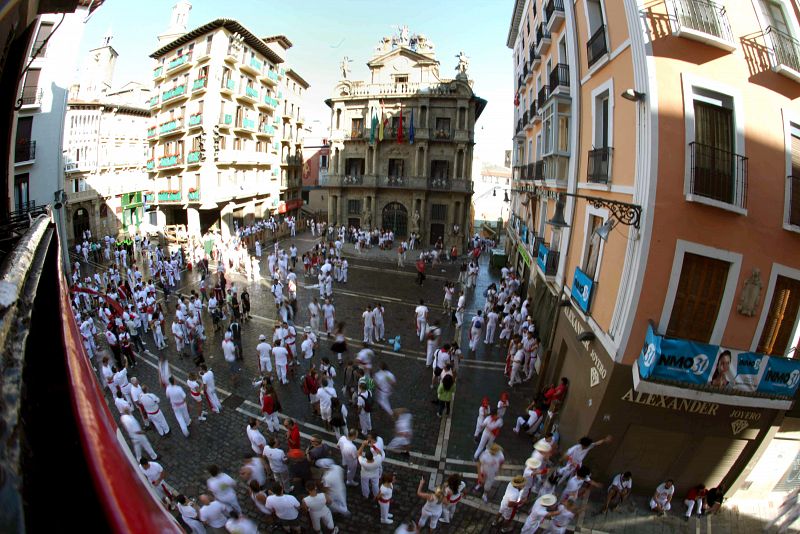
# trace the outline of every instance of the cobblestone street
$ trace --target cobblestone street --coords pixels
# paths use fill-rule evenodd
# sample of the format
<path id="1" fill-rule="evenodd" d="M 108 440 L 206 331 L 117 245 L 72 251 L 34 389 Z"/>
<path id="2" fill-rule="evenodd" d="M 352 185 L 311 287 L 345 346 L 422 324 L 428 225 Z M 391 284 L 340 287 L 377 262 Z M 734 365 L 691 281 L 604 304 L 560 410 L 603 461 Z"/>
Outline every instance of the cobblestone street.
<path id="1" fill-rule="evenodd" d="M 388 451 L 385 469 L 397 473 L 392 509 L 396 525 L 379 528 L 379 511 L 374 501 L 364 501 L 357 487 L 348 488 L 348 505 L 353 516 L 335 518 L 342 532 L 393 532 L 399 520 L 409 517 L 418 519 L 423 502 L 415 493 L 421 475 L 432 485 L 439 483 L 451 472 L 460 472 L 470 487 L 476 482 L 473 433 L 480 399 L 486 394 L 494 405 L 502 391 L 508 391 L 512 402 L 497 442 L 503 447 L 506 461 L 488 503 L 473 495 L 465 497 L 450 525 L 440 523 L 439 532 L 500 532 L 491 525 L 507 482 L 523 471 L 525 459 L 532 453 L 532 440 L 512 433 L 513 422 L 534 394 L 529 382 L 510 390 L 503 373 L 505 356 L 502 349 L 479 344 L 477 352 L 466 354 L 460 369 L 451 417 L 436 417 L 435 394 L 430 387 L 430 371 L 424 367 L 425 347 L 414 334 L 413 309 L 424 298 L 433 318 L 441 319 L 444 341 L 453 339 L 454 329 L 441 306 L 444 281 L 458 278 L 457 263 L 433 267 L 422 287 L 416 285 L 413 261 L 407 260 L 405 269 L 398 269 L 394 252 L 372 250 L 359 255 L 347 244 L 344 252 L 351 266 L 347 284 L 335 284 L 334 295 L 337 319 L 346 323 L 350 359 L 362 347 L 360 316 L 366 304 L 380 302 L 385 306 L 386 338 L 401 337 L 402 348 L 396 352 L 386 344 L 373 345 L 377 363 L 386 362 L 399 381 L 391 400 L 393 407 L 404 407 L 412 412 L 414 437 L 410 460 Z M 172 432 L 161 438 L 151 429 L 147 432 L 167 474 L 166 481 L 177 491 L 193 497 L 206 491 L 206 467 L 214 463 L 234 478 L 252 452 L 245 431 L 248 417 L 261 417 L 257 388 L 251 382 L 257 377 L 258 359 L 255 349 L 260 333 L 271 339 L 276 314 L 266 281 L 248 282 L 242 275 L 227 275 L 240 289 L 246 285 L 251 295 L 253 320 L 243 324 L 243 373 L 234 381 L 220 352 L 221 332 L 214 333 L 207 315 L 206 362 L 215 373 L 223 412 L 209 415 L 206 421 L 193 420 L 188 438 L 182 437 L 170 408 L 164 409 Z M 599 503 L 592 503 L 578 519 L 584 531 L 645 532 L 683 532 L 688 527 L 680 517 L 653 519 L 643 503 L 624 513 L 595 516 Z M 335 437 L 313 413 L 300 385 L 300 370 L 288 385 L 276 385 L 284 415 L 299 421 L 304 448 L 314 433 L 335 449 Z M 130 372 L 162 398 L 162 408 L 169 404 L 158 383 L 157 354 L 150 333 L 142 336 L 147 346 L 136 369 Z M 468 293 L 466 324 L 483 301 L 484 290 L 497 278 L 484 255 L 477 287 Z M 297 331 L 300 335 L 308 320 L 307 303 L 318 294 L 314 279 L 304 278 L 299 264 Z M 164 352 L 177 379 L 182 382 L 195 367 L 188 357 L 178 357 L 171 336 Z M 726 532 L 745 532 L 759 522 L 727 511 L 711 522 L 726 525 Z M 393 434 L 393 422 L 377 405 L 372 417 L 374 432 L 388 442 Z M 267 530 L 267 521 L 253 506 L 243 483 L 238 485 L 238 496 L 248 517 L 259 520 L 259 528 Z M 185 271 L 178 293 L 187 294 L 198 287 L 199 274 Z M 309 234 L 280 242 L 285 249 L 294 241 L 301 254 L 315 243 Z M 334 357 L 324 333 L 314 359 L 317 364 L 322 356 Z M 167 325 L 171 325 L 175 298 L 169 297 Z M 358 420 L 351 408 L 348 426 L 357 427 Z M 337 392 L 341 390 L 341 372 L 336 379 Z M 294 493 L 300 498 L 306 494 L 299 486 Z M 285 434 L 280 433 L 279 444 L 286 446 Z M 461 346 L 467 348 L 466 327 Z M 528 505 L 519 519 L 524 520 Z"/>

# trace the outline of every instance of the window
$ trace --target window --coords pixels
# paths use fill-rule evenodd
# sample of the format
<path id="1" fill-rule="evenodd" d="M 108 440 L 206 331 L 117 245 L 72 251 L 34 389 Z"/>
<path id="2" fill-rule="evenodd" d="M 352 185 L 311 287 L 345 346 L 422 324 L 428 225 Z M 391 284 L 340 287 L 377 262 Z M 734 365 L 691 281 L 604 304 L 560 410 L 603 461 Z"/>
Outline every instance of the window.
<path id="1" fill-rule="evenodd" d="M 448 206 L 445 204 L 431 204 L 431 219 L 437 221 L 445 221 L 447 217 L 447 210 Z"/>
<path id="2" fill-rule="evenodd" d="M 320 158 L 320 169 L 327 169 L 328 167 L 328 160 L 329 156 L 327 155 L 321 155 Z"/>
<path id="3" fill-rule="evenodd" d="M 595 108 L 594 135 L 593 148 L 605 148 L 609 146 L 610 127 L 609 106 L 609 92 L 605 91 L 595 97 Z"/>
<path id="4" fill-rule="evenodd" d="M 437 117 L 435 120 L 435 130 L 434 134 L 435 138 L 440 139 L 447 139 L 450 137 L 451 127 L 451 122 L 450 118 L 444 117 Z"/>
<path id="5" fill-rule="evenodd" d="M 731 264 L 722 260 L 686 252 L 683 258 L 680 277 L 667 329 L 666 335 L 705 343 L 709 342 L 716 323 Z"/>
<path id="6" fill-rule="evenodd" d="M 449 162 L 442 160 L 431 160 L 431 177 L 435 179 L 440 179 L 445 180 L 449 179 Z"/>
<path id="7" fill-rule="evenodd" d="M 710 99 L 700 99 L 695 95 L 694 105 L 695 123 L 695 140 L 693 164 L 693 182 L 692 193 L 705 197 L 732 204 L 735 200 L 734 168 L 735 162 L 733 158 L 735 139 L 735 131 L 732 106 L 728 98 L 714 101 Z"/>
<path id="8" fill-rule="evenodd" d="M 346 176 L 362 176 L 365 171 L 365 158 L 346 158 Z"/>
<path id="9" fill-rule="evenodd" d="M 597 275 L 599 255 L 601 244 L 601 238 L 595 231 L 601 227 L 604 221 L 600 216 L 590 215 L 589 218 L 587 233 L 588 233 L 587 242 L 587 248 L 583 264 L 581 269 L 586 275 L 595 280 Z"/>
<path id="10" fill-rule="evenodd" d="M 398 178 L 404 177 L 404 159 L 389 159 L 388 166 L 388 173 L 389 177 Z"/>
<path id="11" fill-rule="evenodd" d="M 29 173 L 22 173 L 24 174 L 15 175 L 14 180 L 14 194 L 15 210 L 23 209 L 27 207 L 29 202 Z"/>
<path id="12" fill-rule="evenodd" d="M 393 77 L 394 83 L 408 83 L 408 75 L 394 75 Z"/>
<path id="13" fill-rule="evenodd" d="M 40 79 L 41 69 L 28 69 L 23 86 L 21 97 L 22 105 L 29 105 L 38 104 L 40 100 L 39 77 Z"/>
<path id="14" fill-rule="evenodd" d="M 358 138 L 362 136 L 364 132 L 363 133 L 364 122 L 363 118 L 355 118 L 351 120 L 351 138 Z"/>
<path id="15" fill-rule="evenodd" d="M 52 33 L 54 25 L 52 22 L 42 22 L 40 26 L 33 46 L 31 52 L 32 57 L 46 57 L 46 42 Z"/>
<path id="16" fill-rule="evenodd" d="M 347 204 L 348 215 L 360 215 L 362 211 L 362 199 L 348 199 Z"/>
<path id="17" fill-rule="evenodd" d="M 789 196 L 789 224 L 793 225 L 800 226 L 800 129 L 792 127 L 791 134 L 791 174 L 789 178 L 789 188 L 788 192 Z"/>
<path id="18" fill-rule="evenodd" d="M 206 48 L 205 53 L 206 55 L 210 54 L 211 50 L 212 42 L 213 35 L 208 35 L 206 41 Z"/>
<path id="19" fill-rule="evenodd" d="M 547 155 L 553 153 L 553 142 L 554 126 L 553 124 L 554 106 L 550 105 L 545 110 L 542 124 L 544 125 L 542 129 L 543 135 L 544 147 L 543 154 Z"/>
<path id="20" fill-rule="evenodd" d="M 800 280 L 778 275 L 776 280 L 771 302 L 768 309 L 768 313 L 757 349 L 757 352 L 773 355 L 785 355 L 792 348 L 788 345 L 792 342 L 794 328 L 800 306 Z"/>

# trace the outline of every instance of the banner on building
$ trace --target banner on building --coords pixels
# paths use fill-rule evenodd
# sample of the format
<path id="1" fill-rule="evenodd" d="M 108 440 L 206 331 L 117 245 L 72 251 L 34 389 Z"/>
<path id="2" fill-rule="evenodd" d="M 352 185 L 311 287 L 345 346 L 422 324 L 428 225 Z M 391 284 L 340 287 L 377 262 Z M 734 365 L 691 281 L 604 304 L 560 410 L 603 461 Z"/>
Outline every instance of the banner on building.
<path id="1" fill-rule="evenodd" d="M 580 268 L 576 267 L 571 288 L 571 295 L 583 312 L 588 313 L 593 292 L 594 280 L 586 275 Z"/>
<path id="2" fill-rule="evenodd" d="M 800 382 L 800 360 L 796 360 L 743 351 L 680 339 L 668 338 L 658 335 L 649 324 L 644 345 L 638 360 L 639 375 L 644 379 L 658 379 L 732 392 L 763 393 L 775 396 L 793 397 Z"/>

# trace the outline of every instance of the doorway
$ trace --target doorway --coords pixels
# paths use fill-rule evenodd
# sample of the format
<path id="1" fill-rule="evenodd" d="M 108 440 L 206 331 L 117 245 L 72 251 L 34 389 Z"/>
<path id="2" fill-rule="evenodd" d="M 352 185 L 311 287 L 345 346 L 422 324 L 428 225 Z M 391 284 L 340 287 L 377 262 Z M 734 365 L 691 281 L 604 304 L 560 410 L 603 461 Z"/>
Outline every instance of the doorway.
<path id="1" fill-rule="evenodd" d="M 391 202 L 384 207 L 382 211 L 382 228 L 384 229 L 393 231 L 396 237 L 403 237 L 407 235 L 407 211 L 403 204 L 396 202 Z"/>
<path id="2" fill-rule="evenodd" d="M 442 223 L 431 223 L 430 228 L 430 245 L 434 246 L 440 238 L 444 241 L 444 237 L 445 225 Z"/>
<path id="3" fill-rule="evenodd" d="M 73 233 L 77 242 L 79 240 L 82 238 L 84 231 L 90 229 L 89 217 L 87 209 L 82 208 L 78 208 L 73 215 Z"/>

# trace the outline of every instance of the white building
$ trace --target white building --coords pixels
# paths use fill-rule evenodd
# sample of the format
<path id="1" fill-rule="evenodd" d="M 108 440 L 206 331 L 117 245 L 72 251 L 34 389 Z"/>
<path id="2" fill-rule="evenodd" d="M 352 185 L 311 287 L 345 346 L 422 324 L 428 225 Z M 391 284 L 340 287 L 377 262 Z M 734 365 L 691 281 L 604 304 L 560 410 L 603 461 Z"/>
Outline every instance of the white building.
<path id="1" fill-rule="evenodd" d="M 39 18 L 28 53 L 30 64 L 21 77 L 13 131 L 14 147 L 10 164 L 14 179 L 9 181 L 8 196 L 12 210 L 25 210 L 33 206 L 53 203 L 57 192 L 64 190 L 64 179 L 61 150 L 64 128 L 64 121 L 68 92 L 75 73 L 77 53 L 84 29 L 84 22 L 89 12 L 87 6 L 79 5 L 75 12 L 62 15 L 51 14 L 43 15 Z"/>

